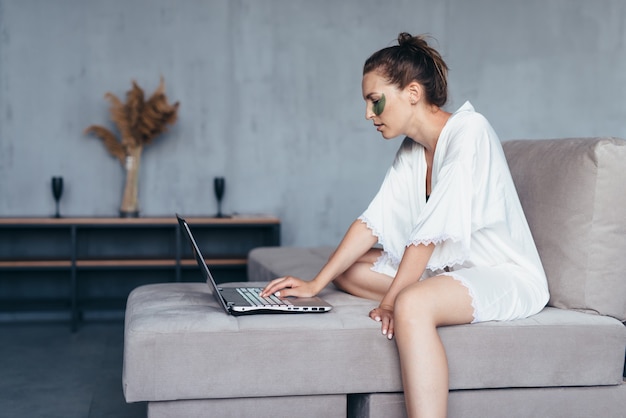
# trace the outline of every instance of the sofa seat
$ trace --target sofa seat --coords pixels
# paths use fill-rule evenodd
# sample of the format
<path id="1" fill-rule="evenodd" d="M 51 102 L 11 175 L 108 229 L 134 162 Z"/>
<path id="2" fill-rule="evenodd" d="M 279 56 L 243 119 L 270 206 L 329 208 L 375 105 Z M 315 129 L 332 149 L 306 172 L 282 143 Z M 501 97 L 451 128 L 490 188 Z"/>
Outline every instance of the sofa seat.
<path id="1" fill-rule="evenodd" d="M 126 313 L 123 384 L 126 401 L 167 401 L 185 399 L 206 399 L 328 395 L 402 391 L 397 352 L 394 341 L 389 341 L 380 334 L 380 325 L 367 316 L 376 303 L 343 293 L 330 286 L 320 295 L 335 307 L 331 312 L 319 314 L 256 315 L 237 317 L 226 315 L 214 300 L 206 283 L 164 283 L 139 287 L 130 294 Z M 626 343 L 626 328 L 618 320 L 608 317 L 554 308 L 547 308 L 539 314 L 524 320 L 444 327 L 439 331 L 448 353 L 451 389 L 520 388 L 621 385 L 622 381 L 621 361 Z"/>

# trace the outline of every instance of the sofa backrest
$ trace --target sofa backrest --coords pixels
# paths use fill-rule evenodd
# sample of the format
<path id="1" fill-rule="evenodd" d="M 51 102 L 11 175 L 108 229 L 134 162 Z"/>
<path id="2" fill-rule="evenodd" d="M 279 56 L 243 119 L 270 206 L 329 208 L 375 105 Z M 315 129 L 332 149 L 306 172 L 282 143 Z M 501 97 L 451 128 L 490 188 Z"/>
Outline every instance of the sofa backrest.
<path id="1" fill-rule="evenodd" d="M 626 141 L 618 138 L 573 138 L 571 139 L 523 140 L 504 141 L 503 146 L 518 193 L 537 246 L 548 279 L 551 296 L 549 305 L 560 308 L 579 310 L 607 315 L 626 321 Z"/>

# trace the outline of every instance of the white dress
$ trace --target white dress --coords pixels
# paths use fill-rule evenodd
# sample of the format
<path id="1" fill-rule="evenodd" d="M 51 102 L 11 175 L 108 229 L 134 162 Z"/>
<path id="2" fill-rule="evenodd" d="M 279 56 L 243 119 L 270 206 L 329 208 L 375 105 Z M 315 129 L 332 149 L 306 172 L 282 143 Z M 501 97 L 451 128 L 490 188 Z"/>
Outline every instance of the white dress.
<path id="1" fill-rule="evenodd" d="M 367 209 L 359 218 L 373 231 L 384 251 L 371 270 L 395 277 L 406 246 L 435 243 L 435 248 L 422 279 L 442 274 L 453 277 L 468 288 L 474 307 L 474 322 L 523 318 L 539 312 L 547 303 L 549 295 L 546 277 L 509 171 L 500 141 L 487 120 L 467 102 L 451 116 L 441 132 L 434 155 L 431 183 L 431 194 L 426 201 L 426 164 L 423 147 L 409 138 L 405 138 L 378 192 Z"/>

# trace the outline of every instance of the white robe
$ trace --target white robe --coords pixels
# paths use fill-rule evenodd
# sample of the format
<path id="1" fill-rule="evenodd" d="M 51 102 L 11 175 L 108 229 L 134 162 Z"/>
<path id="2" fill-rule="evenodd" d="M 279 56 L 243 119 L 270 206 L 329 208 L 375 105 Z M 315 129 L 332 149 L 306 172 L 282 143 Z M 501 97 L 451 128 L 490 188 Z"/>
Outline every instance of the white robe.
<path id="1" fill-rule="evenodd" d="M 447 120 L 439 138 L 433 160 L 430 198 L 426 202 L 426 164 L 423 147 L 409 138 L 405 138 L 378 192 L 365 212 L 359 217 L 372 231 L 383 248 L 383 254 L 371 269 L 395 277 L 406 246 L 435 243 L 435 248 L 422 279 L 444 273 L 458 280 L 467 287 L 473 300 L 474 322 L 523 318 L 539 312 L 548 301 L 549 295 L 546 277 L 511 177 L 500 141 L 487 120 L 467 102 Z"/>

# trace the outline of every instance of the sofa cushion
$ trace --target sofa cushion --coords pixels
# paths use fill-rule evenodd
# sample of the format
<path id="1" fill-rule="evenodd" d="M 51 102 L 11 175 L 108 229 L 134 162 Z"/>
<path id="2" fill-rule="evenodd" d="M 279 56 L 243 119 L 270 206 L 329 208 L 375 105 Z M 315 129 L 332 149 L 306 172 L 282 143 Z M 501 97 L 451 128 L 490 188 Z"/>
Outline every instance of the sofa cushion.
<path id="1" fill-rule="evenodd" d="M 261 247 L 251 250 L 248 256 L 247 272 L 249 281 L 268 282 L 276 278 L 287 274 L 307 280 L 312 279 L 320 270 L 336 247 L 326 246 L 307 248 L 293 247 L 281 247 L 278 249 L 275 247 Z"/>
<path id="2" fill-rule="evenodd" d="M 518 193 L 547 275 L 551 296 L 549 305 L 561 308 L 572 309 L 609 315 L 626 322 L 626 141 L 614 138 L 575 138 L 571 139 L 537 140 L 517 140 L 504 142 L 503 146 Z"/>
<path id="3" fill-rule="evenodd" d="M 402 388 L 397 350 L 394 341 L 389 341 L 380 334 L 380 325 L 369 318 L 368 313 L 377 303 L 349 295 L 328 286 L 320 295 L 335 307 L 331 312 L 316 314 L 257 315 L 236 317 L 225 314 L 214 299 L 205 283 L 162 283 L 138 287 L 129 294 L 126 313 L 123 373 L 123 387 L 127 402 L 302 395 L 327 395 L 351 393 L 400 392 Z M 621 384 L 626 337 L 626 328 L 614 318 L 552 308 L 547 308 L 539 314 L 525 320 L 444 327 L 438 329 L 448 354 L 451 389 L 610 385 Z"/>

